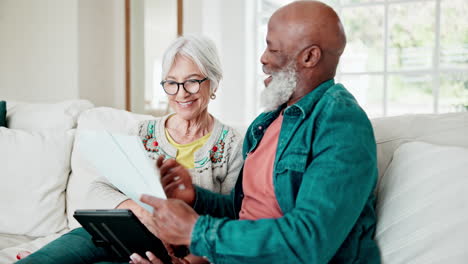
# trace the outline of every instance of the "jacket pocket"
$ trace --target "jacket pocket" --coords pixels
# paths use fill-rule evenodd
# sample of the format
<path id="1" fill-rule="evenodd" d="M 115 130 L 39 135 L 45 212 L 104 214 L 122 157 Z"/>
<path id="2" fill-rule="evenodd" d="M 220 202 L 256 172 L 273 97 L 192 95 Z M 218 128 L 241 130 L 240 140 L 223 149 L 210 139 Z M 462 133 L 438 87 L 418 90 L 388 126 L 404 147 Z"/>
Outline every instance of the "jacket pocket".
<path id="1" fill-rule="evenodd" d="M 304 173 L 306 169 L 308 153 L 292 152 L 288 153 L 286 151 L 282 156 L 278 162 L 278 163 L 275 168 L 275 171 L 277 174 L 281 174 L 289 170 L 301 173 Z"/>

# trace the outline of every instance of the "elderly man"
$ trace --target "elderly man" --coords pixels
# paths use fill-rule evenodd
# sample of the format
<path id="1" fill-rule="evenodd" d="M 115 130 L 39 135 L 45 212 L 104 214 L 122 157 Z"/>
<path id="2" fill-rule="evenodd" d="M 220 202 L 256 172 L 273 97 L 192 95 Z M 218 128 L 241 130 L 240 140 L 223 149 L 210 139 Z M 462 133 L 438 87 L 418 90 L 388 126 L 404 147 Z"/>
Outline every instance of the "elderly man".
<path id="1" fill-rule="evenodd" d="M 266 88 L 261 97 L 266 110 L 252 122 L 246 134 L 243 149 L 245 162 L 234 191 L 228 196 L 216 194 L 192 185 L 189 173 L 173 160 L 158 160 L 164 188 L 171 199 L 163 200 L 145 195 L 140 199 L 156 208 L 153 217 L 146 219 L 145 223 L 154 234 L 163 240 L 176 245 L 188 245 L 192 254 L 206 257 L 210 262 L 221 263 L 380 263 L 379 249 L 373 239 L 376 221 L 373 190 L 377 179 L 376 156 L 376 146 L 371 125 L 367 116 L 350 93 L 341 85 L 334 82 L 337 65 L 346 43 L 345 33 L 338 17 L 332 8 L 318 1 L 298 1 L 281 8 L 274 13 L 268 23 L 267 47 L 261 59 L 264 72 L 270 76 L 265 80 Z M 137 255 L 133 261 L 144 263 Z M 153 263 L 158 263 L 157 259 L 151 258 Z"/>

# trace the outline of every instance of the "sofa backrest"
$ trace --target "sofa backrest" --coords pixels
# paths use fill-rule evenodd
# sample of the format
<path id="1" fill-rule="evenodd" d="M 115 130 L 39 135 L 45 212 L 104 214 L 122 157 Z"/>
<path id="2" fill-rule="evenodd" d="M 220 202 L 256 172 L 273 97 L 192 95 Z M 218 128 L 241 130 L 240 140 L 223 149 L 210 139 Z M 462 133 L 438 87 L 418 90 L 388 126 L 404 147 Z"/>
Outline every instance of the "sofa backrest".
<path id="1" fill-rule="evenodd" d="M 405 143 L 415 141 L 420 141 L 440 145 L 468 147 L 468 112 L 460 113 L 438 114 L 427 114 L 409 115 L 372 119 L 372 123 L 377 144 L 379 179 L 383 176 L 392 160 L 393 154 L 398 147 Z"/>
<path id="2" fill-rule="evenodd" d="M 86 100 L 69 100 L 56 103 L 31 103 L 16 101 L 7 101 L 7 127 L 14 129 L 19 129 L 33 131 L 48 129 L 65 130 L 76 128 L 78 118 L 81 112 L 94 107 L 92 103 Z"/>

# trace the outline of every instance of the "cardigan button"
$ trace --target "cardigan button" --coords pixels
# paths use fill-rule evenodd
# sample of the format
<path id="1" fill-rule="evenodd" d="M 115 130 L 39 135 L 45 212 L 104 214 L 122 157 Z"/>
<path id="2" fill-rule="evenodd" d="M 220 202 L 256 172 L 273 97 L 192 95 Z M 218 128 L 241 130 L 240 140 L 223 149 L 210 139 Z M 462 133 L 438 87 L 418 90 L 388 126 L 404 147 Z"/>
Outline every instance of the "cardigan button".
<path id="1" fill-rule="evenodd" d="M 264 128 L 262 126 L 258 126 L 258 130 L 262 130 Z"/>

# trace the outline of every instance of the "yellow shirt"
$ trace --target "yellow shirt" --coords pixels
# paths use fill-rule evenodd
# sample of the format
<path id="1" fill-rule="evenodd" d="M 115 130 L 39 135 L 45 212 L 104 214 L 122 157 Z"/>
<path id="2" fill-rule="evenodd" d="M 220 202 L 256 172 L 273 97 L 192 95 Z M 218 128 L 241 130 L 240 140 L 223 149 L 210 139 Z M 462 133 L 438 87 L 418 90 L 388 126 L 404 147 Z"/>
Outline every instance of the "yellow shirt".
<path id="1" fill-rule="evenodd" d="M 165 129 L 166 138 L 167 138 L 170 144 L 174 146 L 177 150 L 176 161 L 188 169 L 194 168 L 194 156 L 195 152 L 199 149 L 206 143 L 209 138 L 211 134 L 212 133 L 209 133 L 202 137 L 192 142 L 185 144 L 179 144 L 175 142 L 169 134 L 167 129 Z"/>

